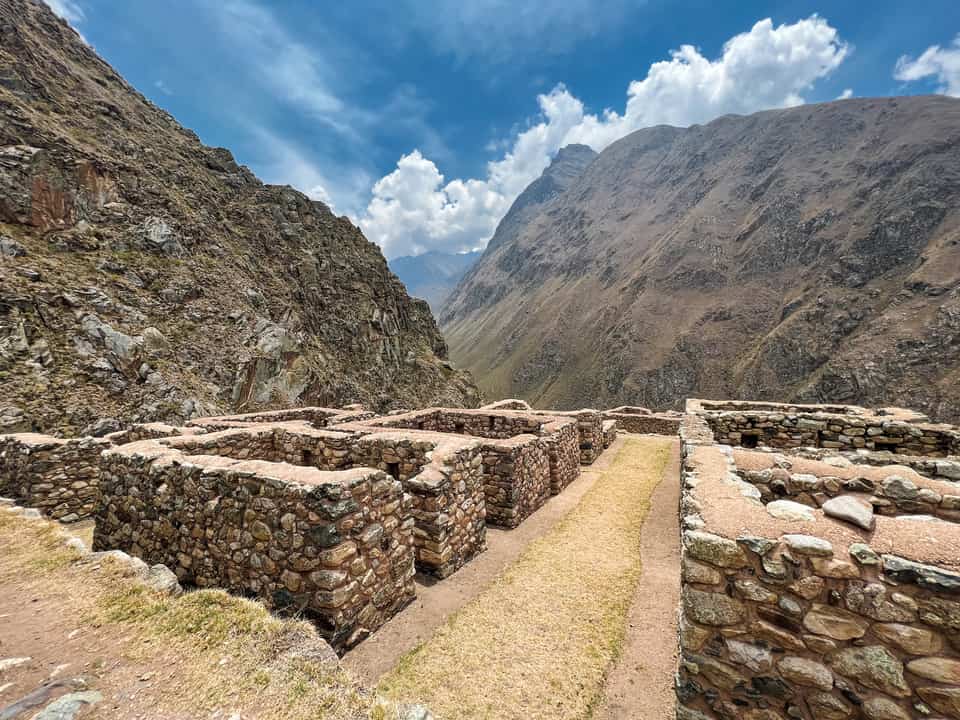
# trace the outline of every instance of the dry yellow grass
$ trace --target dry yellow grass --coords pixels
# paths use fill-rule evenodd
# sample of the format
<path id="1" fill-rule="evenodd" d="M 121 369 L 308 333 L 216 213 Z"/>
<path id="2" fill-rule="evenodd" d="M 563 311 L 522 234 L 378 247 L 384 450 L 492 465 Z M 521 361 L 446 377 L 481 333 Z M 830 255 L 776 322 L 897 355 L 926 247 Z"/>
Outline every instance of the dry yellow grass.
<path id="1" fill-rule="evenodd" d="M 396 700 L 424 702 L 442 720 L 458 718 L 587 718 L 602 695 L 605 673 L 621 651 L 627 610 L 640 575 L 640 533 L 653 491 L 663 475 L 670 451 L 669 439 L 629 438 L 580 503 L 560 524 L 536 542 L 484 593 L 458 613 L 431 639 L 407 655 L 381 683 L 380 692 Z"/>
<path id="2" fill-rule="evenodd" d="M 362 718 L 388 718 L 393 712 L 359 689 L 338 666 L 290 656 L 289 651 L 300 647 L 315 631 L 307 623 L 276 619 L 260 604 L 211 590 L 188 593 L 177 600 L 154 592 L 123 574 L 123 567 L 105 560 L 95 572 L 90 563 L 76 562 L 80 555 L 64 545 L 63 531 L 53 522 L 24 519 L 0 508 L 0 586 L 10 593 L 37 599 L 56 598 L 57 613 L 77 619 L 77 626 L 103 637 L 116 639 L 124 659 L 141 667 L 156 668 L 157 674 L 170 679 L 150 701 L 150 717 L 208 717 L 218 709 L 264 720 L 300 720 Z M 110 692 L 111 676 L 100 677 L 98 688 Z M 137 713 L 137 708 L 129 708 L 130 717 Z"/>

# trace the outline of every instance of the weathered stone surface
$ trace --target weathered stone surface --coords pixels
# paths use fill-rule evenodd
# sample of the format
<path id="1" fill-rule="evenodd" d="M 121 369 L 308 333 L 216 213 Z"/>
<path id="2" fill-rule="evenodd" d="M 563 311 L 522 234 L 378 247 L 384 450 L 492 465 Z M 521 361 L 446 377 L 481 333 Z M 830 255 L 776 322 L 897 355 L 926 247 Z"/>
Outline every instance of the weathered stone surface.
<path id="1" fill-rule="evenodd" d="M 747 678 L 735 667 L 710 657 L 692 655 L 685 658 L 687 662 L 691 662 L 696 664 L 700 673 L 712 684 L 731 691 L 735 686 L 746 684 Z"/>
<path id="2" fill-rule="evenodd" d="M 96 691 L 85 691 L 66 694 L 56 699 L 34 716 L 32 720 L 74 720 L 85 707 L 91 706 L 102 701 L 102 694 Z"/>
<path id="3" fill-rule="evenodd" d="M 833 657 L 832 667 L 838 674 L 851 678 L 868 687 L 878 690 L 894 697 L 907 697 L 912 693 L 904 677 L 904 669 L 902 663 L 883 646 L 849 647 L 840 651 Z"/>
<path id="4" fill-rule="evenodd" d="M 737 542 L 749 550 L 757 555 L 764 556 L 777 545 L 776 541 L 764 538 L 753 536 L 745 536 L 737 537 Z"/>
<path id="5" fill-rule="evenodd" d="M 813 522 L 815 519 L 814 511 L 808 506 L 793 501 L 785 500 L 777 500 L 766 504 L 766 511 L 773 517 L 782 520 L 796 522 L 804 521 Z"/>
<path id="6" fill-rule="evenodd" d="M 860 543 L 855 543 L 850 545 L 849 552 L 861 565 L 879 565 L 881 561 L 880 556 L 871 549 L 868 545 Z"/>
<path id="7" fill-rule="evenodd" d="M 766 672 L 772 667 L 773 661 L 771 652 L 766 648 L 753 644 L 730 639 L 726 643 L 730 661 L 736 664 L 745 666 L 755 672 Z"/>
<path id="8" fill-rule="evenodd" d="M 890 699 L 882 697 L 873 697 L 866 700 L 862 707 L 863 713 L 868 720 L 911 720 L 910 714 L 899 705 Z"/>
<path id="9" fill-rule="evenodd" d="M 721 593 L 700 591 L 686 586 L 683 590 L 683 600 L 685 611 L 691 619 L 703 625 L 714 626 L 732 625 L 743 621 L 746 616 L 746 609 L 742 603 Z"/>
<path id="10" fill-rule="evenodd" d="M 907 668 L 911 673 L 932 681 L 960 687 L 960 659 L 937 657 L 926 657 L 907 662 Z"/>
<path id="11" fill-rule="evenodd" d="M 849 587 L 845 597 L 847 608 L 854 612 L 881 622 L 897 622 L 906 623 L 913 622 L 916 618 L 916 612 L 907 605 L 899 604 L 887 598 L 887 588 L 880 583 L 869 583 L 862 585 L 853 585 Z"/>
<path id="12" fill-rule="evenodd" d="M 770 643 L 774 646 L 794 650 L 805 650 L 806 647 L 802 639 L 795 634 L 768 622 L 761 620 L 750 626 L 750 631 L 758 637 Z"/>
<path id="13" fill-rule="evenodd" d="M 707 532 L 689 530 L 683 533 L 683 540 L 686 550 L 692 557 L 715 566 L 727 568 L 735 568 L 744 567 L 749 562 L 743 550 L 736 542 Z"/>
<path id="14" fill-rule="evenodd" d="M 807 703 L 816 720 L 844 720 L 852 716 L 854 711 L 853 707 L 836 696 L 828 693 L 817 692 L 807 695 Z"/>
<path id="15" fill-rule="evenodd" d="M 914 500 L 918 497 L 919 490 L 916 484 L 911 481 L 899 476 L 890 476 L 883 481 L 881 485 L 883 495 L 895 501 L 909 501 Z"/>
<path id="16" fill-rule="evenodd" d="M 688 555 L 684 555 L 682 562 L 682 569 L 684 581 L 692 583 L 714 585 L 720 583 L 723 577 L 721 573 L 713 567 L 691 560 Z"/>
<path id="17" fill-rule="evenodd" d="M 943 713 L 952 718 L 960 718 L 960 688 L 956 687 L 921 687 L 917 689 L 917 694 L 932 707 L 936 710 Z"/>
<path id="18" fill-rule="evenodd" d="M 899 582 L 914 582 L 922 587 L 942 591 L 954 593 L 960 593 L 960 573 L 948 572 L 938 568 L 910 561 L 903 558 L 891 555 L 883 555 L 883 562 L 884 572 L 890 577 Z"/>
<path id="19" fill-rule="evenodd" d="M 875 634 L 882 639 L 898 647 L 905 652 L 914 655 L 932 655 L 938 653 L 942 647 L 942 641 L 939 635 L 927 629 L 895 623 L 876 623 L 872 629 Z"/>
<path id="20" fill-rule="evenodd" d="M 829 557 L 833 555 L 833 549 L 831 544 L 827 541 L 813 536 L 800 534 L 789 534 L 782 537 L 792 551 L 802 554 L 820 557 Z"/>
<path id="21" fill-rule="evenodd" d="M 756 602 L 769 603 L 776 603 L 778 599 L 778 595 L 754 580 L 746 579 L 739 579 L 734 582 L 734 586 L 739 594 L 746 599 Z"/>
<path id="22" fill-rule="evenodd" d="M 831 558 L 815 558 L 811 558 L 811 565 L 815 573 L 820 576 L 825 578 L 848 579 L 860 578 L 860 573 L 856 566 L 847 562 Z"/>
<path id="23" fill-rule="evenodd" d="M 818 597 L 824 588 L 824 582 L 820 577 L 812 576 L 807 576 L 793 583 L 789 587 L 790 590 L 806 600 L 812 600 Z"/>
<path id="24" fill-rule="evenodd" d="M 871 530 L 875 523 L 873 508 L 871 504 L 848 495 L 843 495 L 832 498 L 822 505 L 822 509 L 826 515 L 855 525 L 866 530 Z"/>
<path id="25" fill-rule="evenodd" d="M 809 687 L 813 687 L 827 691 L 833 688 L 834 681 L 833 674 L 828 667 L 815 661 L 795 656 L 786 656 L 777 663 L 777 668 L 783 678 L 790 682 Z"/>

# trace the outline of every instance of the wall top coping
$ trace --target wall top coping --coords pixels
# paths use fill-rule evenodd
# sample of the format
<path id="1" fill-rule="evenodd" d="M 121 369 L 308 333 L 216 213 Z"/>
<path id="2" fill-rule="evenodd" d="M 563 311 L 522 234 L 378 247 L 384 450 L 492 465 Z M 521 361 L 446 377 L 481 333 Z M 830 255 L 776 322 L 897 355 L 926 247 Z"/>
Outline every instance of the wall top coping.
<path id="1" fill-rule="evenodd" d="M 41 449 L 72 444 L 88 443 L 93 444 L 99 444 L 107 447 L 113 444 L 108 438 L 97 438 L 90 436 L 85 436 L 74 438 L 60 438 L 39 433 L 16 433 L 12 434 L 0 435 L 0 442 L 5 441 L 14 441 L 34 449 Z"/>
<path id="2" fill-rule="evenodd" d="M 703 530 L 731 540 L 744 536 L 762 537 L 778 541 L 783 535 L 798 534 L 814 536 L 828 541 L 833 545 L 835 559 L 854 561 L 848 557 L 850 544 L 867 543 L 876 553 L 900 556 L 916 562 L 936 566 L 952 572 L 960 572 L 960 524 L 939 521 L 921 522 L 900 517 L 877 516 L 874 531 L 861 530 L 847 523 L 828 517 L 819 509 L 809 508 L 816 519 L 792 521 L 773 518 L 760 501 L 746 497 L 742 493 L 744 482 L 732 476 L 732 456 L 726 448 L 710 445 L 693 445 L 688 447 L 687 466 L 696 476 L 687 491 L 693 495 L 704 523 Z"/>
<path id="3" fill-rule="evenodd" d="M 836 465 L 823 461 L 762 451 L 732 448 L 733 458 L 738 470 L 760 470 L 782 467 L 792 474 L 808 474 L 820 477 L 834 477 L 846 480 L 857 478 L 866 478 L 878 483 L 893 475 L 909 480 L 919 487 L 933 490 L 942 495 L 960 495 L 960 483 L 933 479 L 923 476 L 908 466 L 893 464 L 883 466 L 850 464 L 844 465 Z"/>
<path id="4" fill-rule="evenodd" d="M 382 471 L 367 467 L 358 467 L 344 470 L 328 471 L 281 462 L 273 462 L 261 460 L 241 460 L 218 455 L 189 454 L 168 444 L 169 437 L 158 440 L 144 440 L 111 448 L 103 453 L 105 458 L 120 457 L 145 460 L 157 469 L 174 465 L 198 468 L 205 472 L 232 472 L 262 479 L 307 486 L 334 485 L 351 485 L 367 478 L 383 479 L 387 477 Z"/>
<path id="5" fill-rule="evenodd" d="M 853 405 L 821 404 L 801 404 L 749 401 L 724 400 L 719 401 L 691 398 L 686 400 L 686 412 L 696 414 L 745 414 L 749 415 L 766 414 L 799 415 L 815 415 L 827 417 L 848 417 L 880 423 L 889 422 L 920 423 L 929 424 L 928 416 L 909 409 L 892 407 L 880 408 L 875 410 Z M 953 429 L 948 425 L 931 425 L 941 429 Z"/>

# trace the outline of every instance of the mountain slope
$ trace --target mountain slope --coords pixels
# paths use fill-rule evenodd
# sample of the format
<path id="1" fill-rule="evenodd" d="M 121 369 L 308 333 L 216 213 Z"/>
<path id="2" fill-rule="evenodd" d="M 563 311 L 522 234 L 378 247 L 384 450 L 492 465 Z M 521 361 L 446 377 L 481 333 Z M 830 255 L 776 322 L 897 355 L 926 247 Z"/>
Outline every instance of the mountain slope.
<path id="1" fill-rule="evenodd" d="M 480 255 L 479 251 L 464 253 L 446 253 L 438 251 L 430 251 L 417 256 L 401 256 L 388 262 L 390 268 L 404 284 L 411 296 L 426 300 L 434 312 L 439 312 L 445 300 Z"/>
<path id="2" fill-rule="evenodd" d="M 0 0 L 0 382 L 0 427 L 75 431 L 99 417 L 180 421 L 196 413 L 305 403 L 334 404 L 362 401 L 378 408 L 443 403 L 474 405 L 478 399 L 471 379 L 446 362 L 446 347 L 426 304 L 410 298 L 377 249 L 349 222 L 289 187 L 264 186 L 223 148 L 209 148 L 129 86 L 42 3 L 31 0 Z"/>
<path id="3" fill-rule="evenodd" d="M 721 118 L 704 126 L 646 128 L 608 147 L 568 189 L 539 210 L 509 242 L 490 247 L 448 302 L 441 321 L 454 358 L 479 375 L 482 389 L 493 395 L 523 397 L 545 406 L 638 404 L 677 408 L 686 396 L 846 401 L 919 407 L 944 420 L 960 421 L 960 100 L 943 96 L 852 100 Z"/>
<path id="4" fill-rule="evenodd" d="M 480 269 L 484 261 L 494 256 L 498 248 L 513 246 L 524 231 L 552 201 L 569 188 L 584 172 L 598 155 L 586 145 L 572 144 L 560 149 L 544 172 L 519 195 L 499 223 L 480 260 L 474 262 L 458 285 L 449 295 L 439 316 L 441 324 L 455 317 L 456 312 L 462 314 L 475 308 L 480 303 L 493 304 L 507 289 L 507 285 L 497 286 L 483 282 L 487 271 Z M 455 310 L 447 307 L 449 302 L 454 302 L 455 297 L 457 306 Z M 513 272 L 522 272 L 523 268 L 513 268 Z M 464 299 L 465 292 L 470 296 Z"/>

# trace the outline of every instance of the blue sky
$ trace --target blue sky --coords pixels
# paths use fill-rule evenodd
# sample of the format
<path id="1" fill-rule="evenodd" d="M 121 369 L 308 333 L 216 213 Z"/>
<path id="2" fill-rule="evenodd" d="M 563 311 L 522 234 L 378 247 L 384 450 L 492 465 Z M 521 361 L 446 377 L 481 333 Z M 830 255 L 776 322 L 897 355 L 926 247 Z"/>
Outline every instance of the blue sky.
<path id="1" fill-rule="evenodd" d="M 354 219 L 389 257 L 434 249 L 459 251 L 482 246 L 515 196 L 542 171 L 559 146 L 577 140 L 599 149 L 634 129 L 662 122 L 678 125 L 704 122 L 720 114 L 834 99 L 842 95 L 865 96 L 943 92 L 960 96 L 960 4 L 953 0 L 853 2 L 730 2 L 639 0 L 488 0 L 354 0 L 348 3 L 269 0 L 48 0 L 102 56 L 143 93 L 212 145 L 226 146 L 265 181 L 292 184 Z"/>

